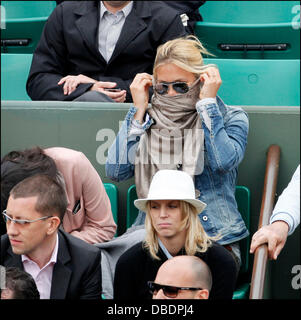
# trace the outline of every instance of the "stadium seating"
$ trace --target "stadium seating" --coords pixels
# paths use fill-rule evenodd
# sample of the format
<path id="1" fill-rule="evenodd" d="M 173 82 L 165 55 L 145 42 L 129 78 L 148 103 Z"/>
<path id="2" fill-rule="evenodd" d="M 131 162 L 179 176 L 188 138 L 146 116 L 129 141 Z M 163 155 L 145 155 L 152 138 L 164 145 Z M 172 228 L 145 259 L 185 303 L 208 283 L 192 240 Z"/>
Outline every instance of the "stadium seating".
<path id="1" fill-rule="evenodd" d="M 44 25 L 52 11 L 56 6 L 56 1 L 1 1 L 1 53 L 33 53 L 40 38 Z"/>
<path id="2" fill-rule="evenodd" d="M 253 105 L 270 106 L 274 105 L 283 106 L 300 106 L 300 73 L 295 71 L 300 69 L 300 60 L 295 60 L 291 59 L 285 60 L 279 60 L 269 59 L 271 60 L 243 59 L 205 59 L 205 64 L 212 63 L 217 65 L 221 74 L 222 84 L 217 94 L 229 105 Z"/>
<path id="3" fill-rule="evenodd" d="M 293 106 L 300 105 L 300 80 L 299 73 L 295 71 L 300 69 L 300 60 L 262 60 L 226 59 L 215 59 L 209 58 L 204 60 L 206 64 L 212 63 L 217 65 L 220 71 L 223 82 L 219 90 L 219 95 L 227 105 L 260 105 L 267 106 L 272 105 Z M 26 83 L 32 59 L 32 54 L 1 54 L 1 100 L 30 100 L 26 92 Z"/>
<path id="4" fill-rule="evenodd" d="M 250 230 L 252 235 L 257 229 L 260 208 L 262 181 L 264 174 L 264 154 L 269 144 L 277 142 L 281 146 L 282 156 L 277 191 L 278 195 L 283 190 L 300 160 L 300 71 L 300 18 L 296 21 L 300 8 L 300 1 L 259 1 L 242 1 L 206 1 L 200 10 L 205 22 L 197 23 L 196 33 L 204 43 L 216 56 L 205 60 L 206 63 L 216 63 L 221 73 L 223 82 L 218 94 L 227 104 L 242 105 L 249 117 L 250 128 L 246 153 L 239 169 L 238 183 L 249 187 L 252 195 L 251 222 Z M 55 146 L 64 146 L 79 150 L 85 153 L 94 165 L 104 182 L 111 182 L 105 175 L 104 163 L 99 163 L 95 154 L 100 148 L 104 149 L 112 143 L 111 135 L 104 136 L 98 135 L 101 130 L 112 130 L 117 134 L 120 125 L 131 104 L 87 103 L 60 102 L 52 101 L 32 102 L 26 93 L 25 86 L 34 48 L 35 47 L 7 47 L 4 55 L 1 47 L 1 140 L 1 156 L 14 149 L 21 149 L 38 145 L 46 147 Z M 299 291 L 292 289 L 291 282 L 292 276 L 288 266 L 296 265 L 300 259 L 300 228 L 289 238 L 285 248 L 270 271 L 271 280 L 266 290 L 266 297 L 279 299 L 296 299 Z M 231 44 L 250 43 L 273 43 L 284 40 L 289 46 L 284 51 L 247 51 L 249 52 L 220 50 L 218 45 L 227 41 Z M 126 196 L 128 189 L 134 182 L 133 178 L 127 181 L 114 182 L 119 191 L 118 214 L 118 229 L 121 235 L 126 228 Z M 5 3 L 21 3 L 18 1 L 1 1 L 1 29 L 4 21 L 9 26 L 9 20 L 3 21 Z M 54 8 L 54 1 L 26 1 L 26 5 L 51 2 Z M 1 39 L 11 29 L 1 30 Z M 287 7 L 276 11 L 278 3 Z M 28 48 L 30 55 L 22 54 Z M 20 55 L 19 59 L 9 52 Z M 5 13 L 9 19 L 8 8 Z"/>
<path id="5" fill-rule="evenodd" d="M 21 100 L 25 101 L 27 100 L 31 100 L 27 94 L 26 89 L 26 83 L 30 68 L 32 59 L 32 54 L 17 54 L 1 53 L 1 100 Z"/>
<path id="6" fill-rule="evenodd" d="M 118 227 L 118 190 L 116 186 L 112 183 L 104 183 L 104 186 L 107 194 L 110 200 L 112 213 L 113 215 L 114 220 Z M 117 235 L 117 231 L 115 235 L 116 237 Z"/>
<path id="7" fill-rule="evenodd" d="M 195 26 L 195 32 L 197 36 L 207 49 L 218 58 L 239 59 L 300 59 L 300 1 L 207 1 L 199 9 L 204 21 L 197 22 Z M 232 51 L 230 46 L 236 44 L 253 45 L 253 49 L 255 45 L 277 45 L 272 48 L 265 47 L 264 53 L 261 46 L 256 50 L 248 50 L 248 47 L 240 47 L 239 51 L 232 46 Z"/>

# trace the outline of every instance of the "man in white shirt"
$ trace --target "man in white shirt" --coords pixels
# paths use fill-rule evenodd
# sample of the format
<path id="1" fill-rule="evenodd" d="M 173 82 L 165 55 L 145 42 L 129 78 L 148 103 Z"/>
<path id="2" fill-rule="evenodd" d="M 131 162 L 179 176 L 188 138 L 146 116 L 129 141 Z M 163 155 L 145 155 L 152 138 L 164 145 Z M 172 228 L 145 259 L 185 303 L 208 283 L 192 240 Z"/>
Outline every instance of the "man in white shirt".
<path id="1" fill-rule="evenodd" d="M 31 67 L 26 86 L 27 91 L 32 100 L 86 101 L 132 102 L 129 86 L 138 72 L 151 72 L 158 46 L 169 40 L 187 35 L 178 11 L 166 5 L 160 1 L 64 1 L 53 10 L 46 23 L 40 40 L 34 53 Z"/>
<path id="2" fill-rule="evenodd" d="M 280 196 L 276 204 L 270 219 L 270 224 L 262 227 L 253 235 L 249 253 L 254 253 L 257 247 L 264 243 L 268 243 L 269 258 L 276 260 L 278 256 L 285 244 L 288 235 L 292 234 L 300 222 L 300 164 L 296 170 L 291 180 Z"/>

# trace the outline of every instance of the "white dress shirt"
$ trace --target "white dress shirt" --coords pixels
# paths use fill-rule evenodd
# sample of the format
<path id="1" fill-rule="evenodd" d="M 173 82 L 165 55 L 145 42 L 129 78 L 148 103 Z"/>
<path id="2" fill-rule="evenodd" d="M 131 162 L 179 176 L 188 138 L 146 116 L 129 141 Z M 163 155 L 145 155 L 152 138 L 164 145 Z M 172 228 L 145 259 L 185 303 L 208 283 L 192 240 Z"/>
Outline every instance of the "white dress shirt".
<path id="1" fill-rule="evenodd" d="M 40 299 L 50 299 L 51 287 L 53 271 L 53 268 L 57 260 L 58 247 L 59 239 L 58 241 L 58 234 L 56 237 L 56 243 L 50 259 L 41 270 L 38 264 L 25 255 L 20 255 L 23 263 L 24 270 L 32 276 L 37 286 L 37 288 L 40 294 Z"/>
<path id="2" fill-rule="evenodd" d="M 281 220 L 286 222 L 289 226 L 289 230 L 288 235 L 291 235 L 299 224 L 300 222 L 300 164 L 296 170 L 287 187 L 283 191 L 279 197 L 277 202 L 274 208 L 272 215 L 270 219 L 270 223 Z"/>
<path id="3" fill-rule="evenodd" d="M 123 8 L 122 10 L 118 11 L 114 14 L 107 10 L 102 1 L 100 3 L 100 19 L 98 37 L 98 44 L 99 50 L 101 54 L 108 63 L 113 53 L 123 27 L 126 18 L 130 13 L 132 9 L 133 5 L 132 1 Z"/>

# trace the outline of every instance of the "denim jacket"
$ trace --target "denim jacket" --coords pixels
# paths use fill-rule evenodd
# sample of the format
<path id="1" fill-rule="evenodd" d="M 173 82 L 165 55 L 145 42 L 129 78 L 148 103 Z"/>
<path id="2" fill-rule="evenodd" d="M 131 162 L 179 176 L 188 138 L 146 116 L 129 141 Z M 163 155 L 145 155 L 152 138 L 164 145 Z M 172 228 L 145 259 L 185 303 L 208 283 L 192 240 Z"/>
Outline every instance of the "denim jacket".
<path id="1" fill-rule="evenodd" d="M 198 215 L 205 230 L 209 236 L 215 236 L 219 234 L 220 238 L 217 242 L 223 245 L 232 243 L 247 237 L 249 233 L 241 216 L 237 208 L 237 204 L 235 198 L 235 189 L 239 164 L 242 160 L 246 149 L 249 124 L 246 112 L 239 107 L 226 106 L 217 95 L 216 99 L 211 99 L 205 104 L 198 101 L 196 105 L 197 112 L 201 118 L 204 131 L 205 140 L 204 145 L 204 169 L 202 173 L 195 176 L 195 186 L 200 192 L 199 199 L 207 204 L 206 209 Z M 134 167 L 135 155 L 140 138 L 140 134 L 128 136 L 132 120 L 137 110 L 133 105 L 126 116 L 124 121 L 114 142 L 109 149 L 108 156 L 106 163 L 106 175 L 114 181 L 122 181 L 131 178 L 134 174 Z M 140 212 L 134 224 L 139 225 L 144 223 L 145 216 L 145 212 Z M 143 130 L 148 130 L 154 121 L 150 118 L 143 126 Z"/>

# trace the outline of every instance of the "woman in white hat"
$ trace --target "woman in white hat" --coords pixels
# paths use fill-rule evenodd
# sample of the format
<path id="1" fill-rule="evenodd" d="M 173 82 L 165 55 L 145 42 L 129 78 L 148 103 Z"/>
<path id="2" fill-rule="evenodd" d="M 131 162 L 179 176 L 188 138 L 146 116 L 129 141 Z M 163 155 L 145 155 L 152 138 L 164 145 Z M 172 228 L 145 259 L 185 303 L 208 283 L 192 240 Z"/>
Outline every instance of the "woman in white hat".
<path id="1" fill-rule="evenodd" d="M 240 251 L 238 242 L 249 235 L 247 228 L 238 210 L 235 195 L 235 189 L 239 164 L 243 159 L 246 147 L 249 124 L 247 114 L 241 107 L 226 106 L 217 94 L 222 81 L 217 67 L 213 65 L 204 65 L 202 54 L 208 54 L 197 38 L 190 36 L 169 41 L 158 48 L 152 76 L 146 73 L 137 74 L 130 87 L 133 99 L 133 103 L 113 144 L 109 150 L 106 165 L 106 173 L 112 180 L 119 181 L 128 179 L 135 175 L 135 181 L 138 197 L 143 199 L 147 195 L 152 176 L 159 170 L 165 169 L 182 170 L 188 173 L 194 180 L 196 188 L 201 191 L 198 198 L 206 203 L 207 207 L 199 214 L 199 218 L 207 234 L 211 236 L 221 235 L 218 243 L 226 246 L 233 254 L 238 265 L 240 264 Z M 145 212 L 140 211 L 134 225 L 143 225 L 145 218 Z M 150 108 L 148 104 L 149 90 L 151 86 L 154 90 Z"/>
<path id="2" fill-rule="evenodd" d="M 178 255 L 196 255 L 206 262 L 211 270 L 213 282 L 209 299 L 231 299 L 235 286 L 237 270 L 235 262 L 230 253 L 206 234 L 198 217 L 207 205 L 196 198 L 193 180 L 186 172 L 174 170 L 160 170 L 153 177 L 147 198 L 135 200 L 135 206 L 143 211 L 147 212 L 145 221 L 146 231 L 145 241 L 140 242 L 129 249 L 119 258 L 116 267 L 114 281 L 114 299 L 147 299 L 152 297 L 147 286 L 147 281 L 153 281 L 160 266 L 168 259 Z"/>

